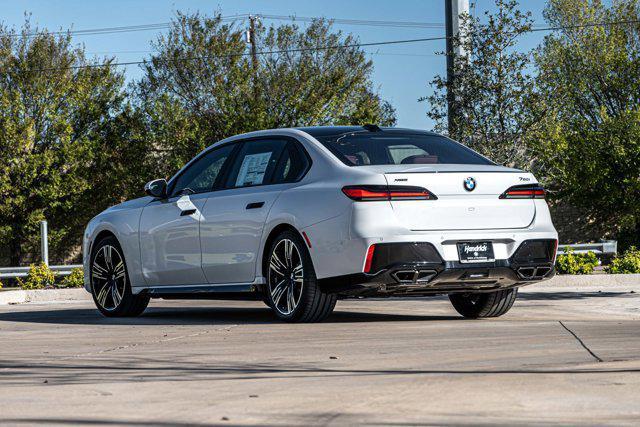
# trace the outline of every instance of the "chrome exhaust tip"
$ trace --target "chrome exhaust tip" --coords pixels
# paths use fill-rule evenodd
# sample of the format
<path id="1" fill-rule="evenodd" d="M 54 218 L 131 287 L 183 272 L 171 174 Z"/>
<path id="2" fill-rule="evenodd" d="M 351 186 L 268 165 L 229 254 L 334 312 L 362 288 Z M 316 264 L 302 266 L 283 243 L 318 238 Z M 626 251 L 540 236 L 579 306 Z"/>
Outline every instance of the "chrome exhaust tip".
<path id="1" fill-rule="evenodd" d="M 426 283 L 430 281 L 436 276 L 437 272 L 434 270 L 419 270 L 417 275 L 416 282 L 421 283 Z"/>
<path id="2" fill-rule="evenodd" d="M 390 275 L 399 283 L 407 284 L 410 283 L 427 283 L 435 277 L 437 273 L 435 270 L 427 269 L 429 270 L 398 270 Z"/>
<path id="3" fill-rule="evenodd" d="M 416 272 L 415 270 L 400 270 L 393 273 L 392 272 L 392 276 L 397 282 L 402 283 L 413 283 Z"/>
<path id="4" fill-rule="evenodd" d="M 517 270 L 518 275 L 523 279 L 530 280 L 539 280 L 543 278 L 551 271 L 551 267 L 547 266 L 528 266 L 526 267 L 519 267 Z"/>

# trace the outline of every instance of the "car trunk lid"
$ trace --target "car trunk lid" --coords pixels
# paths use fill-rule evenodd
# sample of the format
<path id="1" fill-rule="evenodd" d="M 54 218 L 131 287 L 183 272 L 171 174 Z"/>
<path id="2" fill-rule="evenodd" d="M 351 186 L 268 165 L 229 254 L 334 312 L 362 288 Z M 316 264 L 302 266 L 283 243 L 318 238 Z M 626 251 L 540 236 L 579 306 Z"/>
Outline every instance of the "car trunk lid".
<path id="1" fill-rule="evenodd" d="M 441 165 L 424 166 L 387 165 L 370 167 L 384 173 L 388 185 L 416 186 L 426 188 L 437 196 L 437 200 L 390 200 L 395 215 L 400 223 L 411 230 L 420 231 L 482 229 L 502 229 L 525 228 L 529 226 L 535 217 L 535 203 L 533 199 L 500 199 L 499 196 L 512 186 L 537 183 L 533 175 L 514 169 L 497 166 Z"/>

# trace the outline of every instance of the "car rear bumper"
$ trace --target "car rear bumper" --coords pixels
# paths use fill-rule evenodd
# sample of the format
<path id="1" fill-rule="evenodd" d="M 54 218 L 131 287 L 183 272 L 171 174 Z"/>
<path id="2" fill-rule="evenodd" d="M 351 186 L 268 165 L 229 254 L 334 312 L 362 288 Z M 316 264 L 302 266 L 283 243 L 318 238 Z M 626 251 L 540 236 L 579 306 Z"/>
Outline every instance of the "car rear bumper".
<path id="1" fill-rule="evenodd" d="M 376 266 L 373 274 L 360 273 L 319 279 L 319 286 L 326 292 L 337 293 L 344 296 L 402 296 L 468 292 L 487 292 L 526 285 L 549 279 L 555 275 L 554 260 L 555 250 L 546 257 L 522 257 L 528 245 L 554 245 L 556 240 L 547 239 L 543 240 L 526 240 L 511 258 L 480 263 L 462 263 L 458 261 L 444 261 L 437 255 L 437 251 L 424 250 L 425 243 L 419 243 L 423 248 L 419 250 L 400 248 L 394 248 L 393 254 L 398 253 L 400 257 L 405 257 L 406 261 L 384 257 L 391 263 Z M 407 258 L 409 252 L 416 256 Z M 417 243 L 405 243 L 414 247 Z"/>

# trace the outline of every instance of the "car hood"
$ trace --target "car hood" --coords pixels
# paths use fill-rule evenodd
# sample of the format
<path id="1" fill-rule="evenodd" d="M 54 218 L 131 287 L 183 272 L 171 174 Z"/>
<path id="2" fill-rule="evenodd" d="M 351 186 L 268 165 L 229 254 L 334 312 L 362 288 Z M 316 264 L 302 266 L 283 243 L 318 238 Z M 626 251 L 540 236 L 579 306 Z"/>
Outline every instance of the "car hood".
<path id="1" fill-rule="evenodd" d="M 102 213 L 112 212 L 120 210 L 124 210 L 141 208 L 147 205 L 153 198 L 149 196 L 142 197 L 126 201 L 108 208 Z"/>

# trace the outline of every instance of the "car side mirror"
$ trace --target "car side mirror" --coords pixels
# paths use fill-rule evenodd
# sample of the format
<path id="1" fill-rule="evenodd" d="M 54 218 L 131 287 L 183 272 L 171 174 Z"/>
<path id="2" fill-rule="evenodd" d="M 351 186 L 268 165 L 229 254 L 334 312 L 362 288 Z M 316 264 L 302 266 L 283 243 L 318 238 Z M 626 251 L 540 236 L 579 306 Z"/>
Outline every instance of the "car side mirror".
<path id="1" fill-rule="evenodd" d="M 144 190 L 147 195 L 157 198 L 163 199 L 167 197 L 167 181 L 164 179 L 155 179 L 145 184 Z"/>

